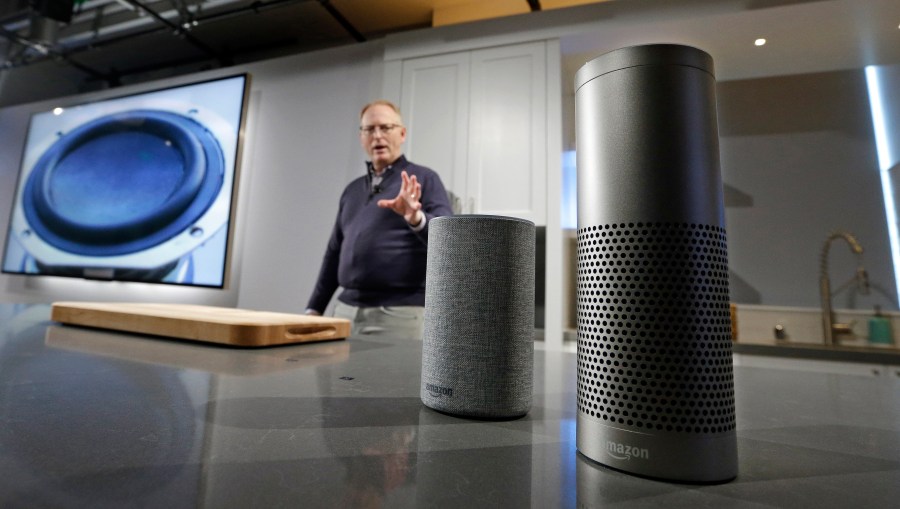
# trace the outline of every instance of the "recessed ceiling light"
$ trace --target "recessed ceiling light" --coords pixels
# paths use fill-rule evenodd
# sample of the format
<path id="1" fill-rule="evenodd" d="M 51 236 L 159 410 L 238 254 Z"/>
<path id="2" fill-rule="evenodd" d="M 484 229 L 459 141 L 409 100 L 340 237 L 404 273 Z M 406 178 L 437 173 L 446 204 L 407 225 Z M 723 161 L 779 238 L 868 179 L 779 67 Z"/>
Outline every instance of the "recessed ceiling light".
<path id="1" fill-rule="evenodd" d="M 767 41 L 766 40 L 765 38 L 759 38 L 755 40 L 754 44 L 757 46 L 761 46 L 765 45 Z"/>

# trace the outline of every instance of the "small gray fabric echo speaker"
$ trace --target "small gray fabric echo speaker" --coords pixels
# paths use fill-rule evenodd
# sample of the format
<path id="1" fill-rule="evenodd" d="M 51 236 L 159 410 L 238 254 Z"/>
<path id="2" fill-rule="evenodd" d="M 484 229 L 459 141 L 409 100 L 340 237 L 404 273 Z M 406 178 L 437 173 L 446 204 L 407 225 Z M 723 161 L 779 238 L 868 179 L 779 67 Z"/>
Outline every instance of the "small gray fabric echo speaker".
<path id="1" fill-rule="evenodd" d="M 531 407 L 533 390 L 533 368 L 535 261 L 535 225 L 529 221 L 506 217 L 478 215 L 459 215 L 435 218 L 430 224 L 427 259 L 421 394 L 421 399 L 427 407 L 453 415 L 489 419 L 510 419 L 525 415 Z"/>
<path id="2" fill-rule="evenodd" d="M 723 194 L 719 163 L 713 61 L 707 53 L 688 46 L 652 45 L 619 49 L 588 62 L 576 74 L 578 205 L 577 260 L 577 448 L 586 458 L 637 475 L 687 482 L 724 482 L 737 476 L 737 453 L 728 273 Z"/>

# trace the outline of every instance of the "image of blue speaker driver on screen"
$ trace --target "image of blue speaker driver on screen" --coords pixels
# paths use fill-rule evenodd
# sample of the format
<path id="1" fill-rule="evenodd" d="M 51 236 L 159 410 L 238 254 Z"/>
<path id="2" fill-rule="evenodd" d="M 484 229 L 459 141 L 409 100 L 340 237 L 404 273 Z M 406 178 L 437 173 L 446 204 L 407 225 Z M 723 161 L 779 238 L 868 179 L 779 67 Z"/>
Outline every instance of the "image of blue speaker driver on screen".
<path id="1" fill-rule="evenodd" d="M 192 90 L 196 85 L 87 105 L 43 118 L 33 117 L 13 216 L 4 269 L 22 273 L 209 286 L 223 286 L 234 162 L 241 114 L 240 97 L 223 116 L 201 104 L 203 94 Z M 44 131 L 52 130 L 50 140 L 42 140 Z"/>

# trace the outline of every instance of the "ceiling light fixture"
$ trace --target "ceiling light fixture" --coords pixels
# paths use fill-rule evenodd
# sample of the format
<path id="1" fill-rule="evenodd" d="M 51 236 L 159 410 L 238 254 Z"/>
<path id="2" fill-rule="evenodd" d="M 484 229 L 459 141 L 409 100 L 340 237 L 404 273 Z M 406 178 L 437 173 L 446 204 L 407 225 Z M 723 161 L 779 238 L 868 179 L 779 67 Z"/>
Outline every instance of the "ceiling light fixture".
<path id="1" fill-rule="evenodd" d="M 755 46 L 761 46 L 765 45 L 767 41 L 766 40 L 765 38 L 759 38 L 754 41 Z"/>

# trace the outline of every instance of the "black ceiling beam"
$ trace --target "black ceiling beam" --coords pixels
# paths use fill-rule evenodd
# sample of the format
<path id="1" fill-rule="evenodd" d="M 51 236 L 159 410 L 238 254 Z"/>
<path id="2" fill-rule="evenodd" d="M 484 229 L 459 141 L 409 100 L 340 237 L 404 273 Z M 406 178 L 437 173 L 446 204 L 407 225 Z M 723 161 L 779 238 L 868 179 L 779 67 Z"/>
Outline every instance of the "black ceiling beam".
<path id="1" fill-rule="evenodd" d="M 541 11 L 542 9 L 540 4 L 540 0 L 527 0 L 527 2 L 532 12 L 537 11 Z"/>
<path id="2" fill-rule="evenodd" d="M 206 15 L 195 18 L 198 23 L 203 24 L 245 14 L 249 12 L 259 13 L 263 10 L 301 2 L 309 1 L 311 0 L 269 0 L 267 1 L 257 1 L 252 4 L 227 11 Z M 141 30 L 104 38 L 100 40 L 91 41 L 81 46 L 68 50 L 65 54 L 75 54 L 109 46 L 113 46 L 121 42 L 156 33 L 166 29 L 167 27 L 156 25 L 145 28 Z"/>
<path id="3" fill-rule="evenodd" d="M 71 23 L 75 0 L 29 0 L 28 5 L 37 13 L 43 17 L 64 23 Z"/>
<path id="4" fill-rule="evenodd" d="M 0 27 L 0 36 L 18 44 L 30 47 L 50 57 L 61 60 L 94 78 L 106 81 L 114 86 L 118 80 L 116 76 L 103 73 L 92 68 L 79 63 L 69 58 L 68 56 L 49 47 L 29 40 L 5 29 L 6 28 Z"/>
<path id="5" fill-rule="evenodd" d="M 45 57 L 63 61 L 88 74 L 93 78 L 107 83 L 111 86 L 118 86 L 122 76 L 149 71 L 171 66 L 195 64 L 211 57 L 218 60 L 223 65 L 231 65 L 230 61 L 225 63 L 219 54 L 204 44 L 182 27 L 178 26 L 167 20 L 151 9 L 145 6 L 138 0 L 124 0 L 147 13 L 159 22 L 155 27 L 149 27 L 144 30 L 91 42 L 83 46 L 63 52 L 54 50 L 44 51 Z M 71 57 L 86 51 L 106 46 L 112 46 L 122 41 L 157 32 L 171 28 L 176 34 L 184 37 L 202 49 L 207 56 L 180 59 L 158 64 L 154 64 L 126 69 L 110 69 L 108 73 L 103 73 L 77 62 Z M 298 3 L 308 2 L 313 0 L 257 0 L 251 4 L 226 11 L 198 17 L 197 21 L 201 23 L 237 16 L 250 12 L 256 12 Z M 368 39 L 360 32 L 327 0 L 316 0 L 358 42 L 364 42 Z M 46 49 L 45 47 L 0 28 L 0 35 L 29 47 Z"/>
<path id="6" fill-rule="evenodd" d="M 147 72 L 151 72 L 174 67 L 196 65 L 209 61 L 207 57 L 188 57 L 177 59 L 171 59 L 160 63 L 130 67 L 126 69 L 115 69 L 111 72 L 118 76 L 125 76 Z M 258 47 L 256 48 L 277 48 L 291 46 L 287 43 L 280 44 L 276 43 Z"/>
<path id="7" fill-rule="evenodd" d="M 188 65 L 199 63 L 210 57 L 192 57 L 167 61 L 163 63 L 135 67 L 125 70 L 111 69 L 109 73 L 103 73 L 81 64 L 71 58 L 81 53 L 108 46 L 113 46 L 123 41 L 159 32 L 172 27 L 171 23 L 165 22 L 166 26 L 156 25 L 140 31 L 107 38 L 97 41 L 93 41 L 85 45 L 62 52 L 56 51 L 47 52 L 44 58 L 54 58 L 65 62 L 85 72 L 95 79 L 107 82 L 111 87 L 120 85 L 120 77 L 138 73 L 158 70 L 169 66 Z M 229 10 L 199 17 L 196 21 L 203 23 L 245 14 L 249 12 L 258 13 L 269 9 L 313 0 L 259 0 L 251 4 Z M 7 31 L 0 26 L 0 36 L 37 49 L 38 44 L 23 38 L 17 34 Z M 218 59 L 218 54 L 212 56 Z"/>
<path id="8" fill-rule="evenodd" d="M 257 0 L 251 4 L 209 14 L 202 14 L 196 21 L 203 23 L 210 21 L 214 21 L 242 15 L 252 12 L 258 14 L 266 10 L 288 6 L 297 3 L 308 2 L 312 0 Z"/>
<path id="9" fill-rule="evenodd" d="M 337 8 L 333 6 L 329 0 L 319 0 L 319 2 L 334 19 L 358 42 L 366 42 L 366 37 L 353 26 L 340 12 Z"/>
<path id="10" fill-rule="evenodd" d="M 231 59 L 223 56 L 213 49 L 195 37 L 182 27 L 171 22 L 137 0 L 124 0 L 128 3 L 150 15 L 159 22 L 169 27 L 178 35 L 183 37 L 189 42 L 206 53 L 209 56 L 218 60 L 221 65 L 227 66 L 232 64 Z"/>

